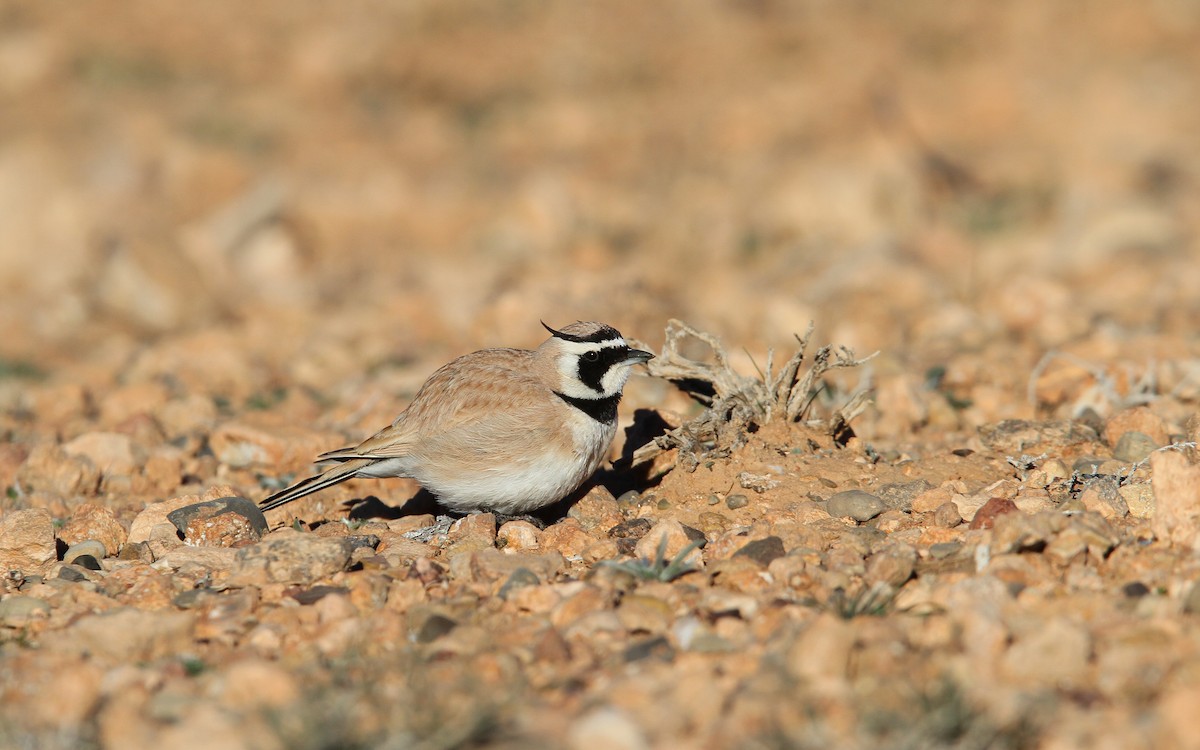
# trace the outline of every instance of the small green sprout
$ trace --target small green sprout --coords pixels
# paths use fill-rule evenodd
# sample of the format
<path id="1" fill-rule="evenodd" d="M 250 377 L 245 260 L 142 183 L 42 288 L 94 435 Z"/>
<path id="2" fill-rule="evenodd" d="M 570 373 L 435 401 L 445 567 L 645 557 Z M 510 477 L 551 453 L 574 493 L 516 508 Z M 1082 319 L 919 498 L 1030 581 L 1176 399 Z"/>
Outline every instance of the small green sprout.
<path id="1" fill-rule="evenodd" d="M 689 572 L 696 570 L 697 566 L 687 560 L 689 554 L 703 545 L 702 541 L 692 541 L 669 561 L 666 560 L 667 538 L 664 534 L 659 543 L 653 560 L 642 558 L 622 562 L 606 561 L 604 564 L 627 573 L 640 580 L 651 581 L 669 582 Z"/>

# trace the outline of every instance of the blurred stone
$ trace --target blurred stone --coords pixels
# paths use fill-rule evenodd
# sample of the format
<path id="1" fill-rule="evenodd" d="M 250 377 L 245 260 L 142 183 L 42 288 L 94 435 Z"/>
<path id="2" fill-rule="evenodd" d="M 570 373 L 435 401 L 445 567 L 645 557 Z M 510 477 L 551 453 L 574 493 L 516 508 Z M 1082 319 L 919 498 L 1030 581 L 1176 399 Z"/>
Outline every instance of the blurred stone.
<path id="1" fill-rule="evenodd" d="M 622 522 L 610 528 L 607 533 L 611 538 L 618 539 L 628 539 L 637 540 L 642 538 L 650 529 L 652 525 L 651 520 L 644 518 L 634 518 Z"/>
<path id="2" fill-rule="evenodd" d="M 735 557 L 744 557 L 753 561 L 765 568 L 769 566 L 772 561 L 787 554 L 782 538 L 775 536 L 769 536 L 758 540 L 751 541 L 734 553 Z"/>
<path id="3" fill-rule="evenodd" d="M 808 681 L 820 690 L 838 690 L 844 685 L 856 636 L 845 620 L 827 612 L 821 614 L 802 632 L 787 651 L 786 662 L 789 672 L 796 677 Z"/>
<path id="4" fill-rule="evenodd" d="M 529 521 L 510 521 L 503 524 L 498 531 L 496 536 L 497 546 L 509 553 L 534 551 L 540 548 L 540 539 L 541 531 Z"/>
<path id="5" fill-rule="evenodd" d="M 895 589 L 899 589 L 912 577 L 917 559 L 916 549 L 906 544 L 892 543 L 870 557 L 867 561 L 865 576 L 866 580 L 873 583 L 884 583 Z"/>
<path id="6" fill-rule="evenodd" d="M 638 558 L 652 561 L 657 558 L 660 547 L 665 539 L 665 549 L 663 553 L 663 559 L 669 561 L 674 559 L 691 541 L 682 524 L 674 519 L 665 519 L 656 523 L 637 544 L 635 548 L 635 553 Z M 686 561 L 693 565 L 702 565 L 702 554 L 700 549 L 693 549 L 687 556 Z"/>
<path id="7" fill-rule="evenodd" d="M 49 513 L 41 509 L 7 511 L 0 518 L 0 575 L 16 569 L 31 575 L 56 558 L 56 549 L 53 522 Z"/>
<path id="8" fill-rule="evenodd" d="M 1125 502 L 1131 516 L 1141 519 L 1149 519 L 1154 516 L 1156 507 L 1153 489 L 1150 483 L 1122 484 L 1118 491 Z"/>
<path id="9" fill-rule="evenodd" d="M 496 516 L 491 513 L 471 513 L 455 521 L 451 526 L 448 533 L 448 554 L 454 554 L 493 548 L 496 542 L 497 534 Z"/>
<path id="10" fill-rule="evenodd" d="M 227 582 L 231 586 L 261 585 L 265 583 L 285 583 L 310 585 L 345 569 L 351 558 L 352 546 L 342 537 L 321 537 L 288 529 L 280 529 L 267 536 L 258 544 L 238 549 L 235 564 Z"/>
<path id="11" fill-rule="evenodd" d="M 743 620 L 749 621 L 761 610 L 760 604 L 753 591 L 748 591 L 748 587 L 736 587 L 736 592 L 725 588 L 714 588 L 706 590 L 697 609 L 713 618 L 731 615 L 735 615 Z M 756 570 L 753 575 L 760 578 Z"/>
<path id="12" fill-rule="evenodd" d="M 93 494 L 99 485 L 100 471 L 93 462 L 84 455 L 72 456 L 57 445 L 42 444 L 32 447 L 28 457 L 17 472 L 16 481 L 25 491 L 43 490 L 66 496 L 72 496 Z"/>
<path id="13" fill-rule="evenodd" d="M 48 646 L 70 653 L 88 655 L 92 658 L 115 663 L 145 662 L 186 651 L 192 644 L 191 633 L 194 620 L 193 615 L 185 612 L 163 611 L 148 611 L 131 607 L 124 607 L 97 614 L 85 615 L 66 628 L 46 635 Z"/>
<path id="14" fill-rule="evenodd" d="M 1096 441 L 1098 437 L 1094 430 L 1079 422 L 1068 420 L 1044 422 L 1011 419 L 979 427 L 980 439 L 987 448 L 998 453 L 1015 457 L 1024 454 L 1047 452 L 1078 444 Z"/>
<path id="15" fill-rule="evenodd" d="M 526 568 L 542 581 L 550 581 L 565 566 L 564 557 L 554 550 L 539 554 L 507 553 L 494 549 L 486 549 L 475 552 L 465 553 L 453 556 L 449 561 L 451 577 L 464 582 L 494 582 L 507 579 L 517 569 Z M 417 560 L 413 565 L 430 563 L 422 558 Z"/>
<path id="16" fill-rule="evenodd" d="M 300 698 L 301 689 L 292 674 L 285 668 L 272 662 L 253 658 L 244 658 L 231 664 L 222 676 L 220 701 L 227 709 L 241 712 L 247 708 L 283 709 Z"/>
<path id="17" fill-rule="evenodd" d="M 87 539 L 70 545 L 63 555 L 63 564 L 70 564 L 75 562 L 82 557 L 90 557 L 97 561 L 104 559 L 107 555 L 106 546 L 102 543 L 93 539 Z"/>
<path id="18" fill-rule="evenodd" d="M 604 534 L 624 520 L 617 501 L 607 489 L 600 485 L 595 485 L 579 501 L 572 506 L 568 512 L 568 517 L 576 519 L 587 533 L 596 536 Z"/>
<path id="19" fill-rule="evenodd" d="M 943 505 L 950 502 L 955 492 L 949 485 L 943 485 L 925 491 L 912 498 L 911 511 L 918 513 L 934 512 Z"/>
<path id="20" fill-rule="evenodd" d="M 952 528 L 961 524 L 963 520 L 956 505 L 951 502 L 945 502 L 938 506 L 934 512 L 934 523 L 938 526 L 944 528 Z"/>
<path id="21" fill-rule="evenodd" d="M 278 434 L 245 424 L 230 422 L 219 426 L 209 435 L 209 444 L 214 454 L 221 463 L 236 468 L 242 468 L 254 466 L 273 466 L 281 464 L 286 448 L 285 442 Z"/>
<path id="22" fill-rule="evenodd" d="M 1115 459 L 1128 463 L 1136 463 L 1142 461 L 1160 446 L 1149 436 L 1140 432 L 1130 431 L 1122 434 L 1113 450 Z"/>
<path id="23" fill-rule="evenodd" d="M 1011 500 L 999 497 L 993 497 L 985 502 L 975 513 L 968 528 L 973 530 L 978 529 L 988 529 L 993 528 L 997 517 L 1006 514 L 1020 512 L 1015 503 Z"/>
<path id="24" fill-rule="evenodd" d="M 1048 687 L 1061 689 L 1079 687 L 1087 675 L 1091 650 L 1091 640 L 1086 630 L 1061 617 L 1056 617 L 1026 633 L 1019 635 L 1013 645 L 1008 648 L 1002 660 L 1002 667 L 1007 676 L 1019 684 Z"/>
<path id="25" fill-rule="evenodd" d="M 650 746 L 644 734 L 634 721 L 625 713 L 617 708 L 606 706 L 592 709 L 573 721 L 568 731 L 568 747 L 572 750 L 647 750 Z"/>
<path id="26" fill-rule="evenodd" d="M 43 599 L 17 594 L 13 594 L 0 599 L 0 625 L 11 628 L 21 628 L 27 626 L 32 619 L 48 617 L 51 611 L 51 605 Z"/>
<path id="27" fill-rule="evenodd" d="M 1046 554 L 1065 563 L 1083 551 L 1101 559 L 1120 542 L 1120 537 L 1099 514 L 1088 512 L 1070 515 L 1055 511 L 1049 511 L 1031 515 L 1017 514 L 1007 514 L 997 517 L 990 547 L 993 555 L 1037 549 L 1043 549 Z"/>
<path id="28" fill-rule="evenodd" d="M 739 493 L 731 494 L 726 497 L 725 504 L 731 510 L 735 510 L 746 507 L 749 503 L 749 499 L 746 495 Z"/>
<path id="29" fill-rule="evenodd" d="M 155 568 L 160 568 L 177 571 L 192 566 L 198 567 L 213 573 L 221 573 L 233 569 L 238 563 L 237 554 L 240 550 L 224 547 L 205 547 L 177 546 L 173 549 L 164 552 L 160 559 L 154 563 Z"/>
<path id="30" fill-rule="evenodd" d="M 102 544 L 107 554 L 112 555 L 117 554 L 126 540 L 127 534 L 123 525 L 118 521 L 114 512 L 109 507 L 93 503 L 83 503 L 75 507 L 70 517 L 58 534 L 58 538 L 69 546 L 85 540 L 95 540 Z"/>
<path id="31" fill-rule="evenodd" d="M 1019 489 L 1013 501 L 1020 512 L 1030 514 L 1055 509 L 1056 505 L 1048 491 L 1039 487 L 1028 487 Z"/>
<path id="32" fill-rule="evenodd" d="M 830 515 L 836 518 L 851 518 L 860 523 L 865 523 L 883 512 L 886 506 L 882 499 L 874 495 L 861 490 L 847 490 L 833 495 L 827 500 L 826 509 Z"/>
<path id="33" fill-rule="evenodd" d="M 544 550 L 557 552 L 567 558 L 577 558 L 597 540 L 585 531 L 578 520 L 569 517 L 547 527 L 542 531 L 540 543 Z"/>
<path id="34" fill-rule="evenodd" d="M 165 493 L 173 491 L 179 486 L 182 474 L 182 461 L 178 456 L 165 453 L 149 456 L 142 468 L 142 475 L 155 493 Z"/>
<path id="35" fill-rule="evenodd" d="M 1176 451 L 1155 452 L 1150 459 L 1155 509 L 1151 525 L 1157 537 L 1188 549 L 1200 550 L 1200 465 L 1191 462 L 1183 453 Z"/>
<path id="36" fill-rule="evenodd" d="M 166 403 L 169 397 L 168 389 L 161 381 L 146 379 L 128 383 L 107 392 L 99 401 L 100 423 L 108 427 L 114 427 L 138 415 L 153 415 Z M 154 349 L 149 347 L 146 351 Z"/>
<path id="37" fill-rule="evenodd" d="M 218 410 L 212 398 L 198 393 L 193 393 L 172 400 L 162 405 L 155 413 L 168 438 L 176 438 L 202 432 L 208 432 L 218 419 Z"/>
<path id="38" fill-rule="evenodd" d="M 931 483 L 923 479 L 908 482 L 887 484 L 878 488 L 877 495 L 889 509 L 909 512 L 914 510 L 913 506 L 915 499 L 924 495 L 934 489 Z"/>
<path id="39" fill-rule="evenodd" d="M 664 601 L 656 597 L 639 594 L 628 594 L 622 598 L 616 612 L 617 616 L 625 630 L 632 633 L 641 632 L 652 634 L 661 634 L 668 631 L 674 618 L 671 607 Z"/>
<path id="40" fill-rule="evenodd" d="M 62 446 L 63 452 L 72 457 L 86 457 L 104 476 L 132 474 L 138 462 L 134 454 L 132 441 L 128 435 L 112 432 L 89 432 L 76 437 Z"/>
<path id="41" fill-rule="evenodd" d="M 187 505 L 169 512 L 166 517 L 184 536 L 185 544 L 196 546 L 208 546 L 231 547 L 239 544 L 256 542 L 267 532 L 268 526 L 262 511 L 253 503 L 242 497 L 225 497 Z"/>
<path id="42" fill-rule="evenodd" d="M 1098 513 L 1106 519 L 1115 518 L 1123 518 L 1130 513 L 1124 497 L 1119 493 L 1119 485 L 1115 478 L 1104 477 L 1099 479 L 1088 481 L 1079 495 L 1079 499 L 1086 510 Z"/>
<path id="43" fill-rule="evenodd" d="M 1114 449 L 1114 455 L 1121 459 L 1117 448 L 1126 435 L 1133 433 L 1141 436 L 1138 440 L 1146 440 L 1148 444 L 1157 447 L 1170 443 L 1169 431 L 1163 419 L 1154 413 L 1146 406 L 1138 406 L 1113 413 L 1104 424 L 1102 436 L 1105 442 Z M 1122 459 L 1121 460 L 1137 461 L 1142 459 Z"/>
<path id="44" fill-rule="evenodd" d="M 134 543 L 148 541 L 155 526 L 167 525 L 173 535 L 176 529 L 167 517 L 169 513 L 183 507 L 237 495 L 237 491 L 227 485 L 218 485 L 210 488 L 200 495 L 192 494 L 180 496 L 148 505 L 134 519 L 131 525 L 127 542 Z"/>
<path id="45" fill-rule="evenodd" d="M 560 602 L 550 614 L 550 621 L 556 628 L 565 629 L 581 618 L 594 612 L 608 610 L 612 603 L 609 595 L 595 586 L 586 584 Z"/>

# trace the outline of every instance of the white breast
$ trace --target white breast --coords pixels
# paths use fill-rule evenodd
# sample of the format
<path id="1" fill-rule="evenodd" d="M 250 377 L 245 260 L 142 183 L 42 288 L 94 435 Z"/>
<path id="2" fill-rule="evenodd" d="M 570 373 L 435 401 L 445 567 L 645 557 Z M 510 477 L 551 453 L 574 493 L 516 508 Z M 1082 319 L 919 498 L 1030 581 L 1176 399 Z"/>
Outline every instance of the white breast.
<path id="1" fill-rule="evenodd" d="M 581 414 L 582 419 L 570 419 L 576 447 L 574 451 L 556 450 L 551 447 L 528 454 L 510 462 L 497 463 L 471 470 L 440 473 L 433 466 L 416 467 L 412 474 L 422 486 L 437 496 L 444 505 L 459 512 L 487 509 L 510 515 L 527 513 L 558 501 L 576 489 L 595 472 L 606 456 L 616 432 L 616 424 L 604 425 Z"/>

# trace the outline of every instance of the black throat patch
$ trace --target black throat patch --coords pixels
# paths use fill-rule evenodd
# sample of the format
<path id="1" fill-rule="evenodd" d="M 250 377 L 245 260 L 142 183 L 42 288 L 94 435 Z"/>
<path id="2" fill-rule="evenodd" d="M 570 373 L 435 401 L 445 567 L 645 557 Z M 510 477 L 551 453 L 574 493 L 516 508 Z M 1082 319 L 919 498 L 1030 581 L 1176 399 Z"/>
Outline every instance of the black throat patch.
<path id="1" fill-rule="evenodd" d="M 603 393 L 602 379 L 612 367 L 619 365 L 627 359 L 629 350 L 628 346 L 612 346 L 602 348 L 597 351 L 598 357 L 594 360 L 589 360 L 580 355 L 577 367 L 577 378 L 585 385 L 598 393 Z"/>
<path id="2" fill-rule="evenodd" d="M 572 406 L 578 409 L 598 422 L 605 424 L 610 424 L 616 421 L 618 405 L 621 395 L 617 394 L 609 397 L 595 399 L 574 397 L 555 391 L 556 395 Z"/>

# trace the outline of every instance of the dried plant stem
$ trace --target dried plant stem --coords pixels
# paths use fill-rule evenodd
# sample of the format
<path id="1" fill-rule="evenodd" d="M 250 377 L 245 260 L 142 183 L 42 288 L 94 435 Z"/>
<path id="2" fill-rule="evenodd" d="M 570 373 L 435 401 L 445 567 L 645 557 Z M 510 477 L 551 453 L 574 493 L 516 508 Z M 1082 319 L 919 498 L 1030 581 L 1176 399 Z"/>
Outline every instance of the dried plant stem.
<path id="1" fill-rule="evenodd" d="M 774 351 L 769 351 L 765 370 L 759 379 L 741 375 L 731 367 L 727 353 L 717 338 L 674 318 L 667 325 L 664 344 L 659 356 L 648 363 L 650 374 L 671 381 L 694 399 L 708 407 L 699 417 L 657 438 L 633 453 L 633 465 L 643 463 L 668 450 L 679 448 L 681 460 L 690 471 L 702 457 L 725 455 L 745 442 L 746 428 L 752 423 L 764 424 L 781 417 L 793 423 L 806 417 L 823 386 L 821 376 L 833 369 L 859 367 L 874 356 L 857 359 L 849 349 L 825 346 L 818 349 L 807 369 L 803 369 L 813 329 L 812 323 L 803 336 L 796 336 L 799 347 L 778 373 L 774 373 Z M 850 421 L 864 410 L 869 402 L 869 386 L 857 389 L 842 406 L 834 411 L 826 425 L 832 435 L 847 434 Z M 680 352 L 681 343 L 690 338 L 702 342 L 712 351 L 713 363 L 691 360 Z"/>

